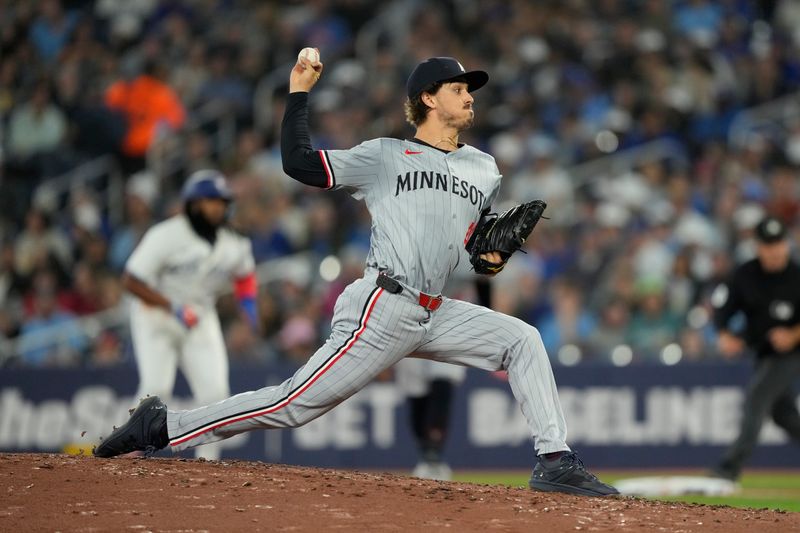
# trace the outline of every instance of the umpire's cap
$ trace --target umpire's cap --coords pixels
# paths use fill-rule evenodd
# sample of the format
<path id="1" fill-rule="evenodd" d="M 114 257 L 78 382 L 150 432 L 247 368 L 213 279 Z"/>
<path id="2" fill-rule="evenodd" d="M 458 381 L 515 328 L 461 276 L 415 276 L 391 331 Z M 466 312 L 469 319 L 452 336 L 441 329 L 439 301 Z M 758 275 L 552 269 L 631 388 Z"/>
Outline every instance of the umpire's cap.
<path id="1" fill-rule="evenodd" d="M 226 178 L 221 172 L 210 169 L 203 169 L 193 173 L 186 182 L 183 187 L 181 197 L 184 202 L 202 198 L 218 198 L 227 201 L 233 201 L 233 195 L 230 189 Z"/>
<path id="2" fill-rule="evenodd" d="M 767 244 L 774 243 L 783 240 L 786 236 L 787 231 L 783 222 L 777 218 L 772 216 L 767 216 L 759 222 L 755 229 L 755 236 L 758 241 Z"/>
<path id="3" fill-rule="evenodd" d="M 458 78 L 462 78 L 467 82 L 469 92 L 479 89 L 487 83 L 489 77 L 486 72 L 478 70 L 468 71 L 455 59 L 451 57 L 432 57 L 418 64 L 412 72 L 407 81 L 407 92 L 410 100 L 438 83 L 446 82 Z"/>

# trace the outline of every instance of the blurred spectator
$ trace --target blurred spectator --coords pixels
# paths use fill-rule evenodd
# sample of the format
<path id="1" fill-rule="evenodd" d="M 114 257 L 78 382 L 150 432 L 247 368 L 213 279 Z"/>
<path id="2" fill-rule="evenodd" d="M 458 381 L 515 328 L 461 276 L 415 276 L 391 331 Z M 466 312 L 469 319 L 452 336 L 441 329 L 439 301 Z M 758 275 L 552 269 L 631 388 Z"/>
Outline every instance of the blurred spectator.
<path id="1" fill-rule="evenodd" d="M 5 118 L 13 108 L 16 102 L 15 86 L 18 76 L 17 63 L 13 61 L 5 61 L 0 64 L 0 117 Z"/>
<path id="2" fill-rule="evenodd" d="M 711 358 L 713 350 L 711 345 L 707 343 L 701 330 L 692 328 L 684 328 L 681 332 L 678 340 L 682 353 L 682 360 L 692 362 L 698 361 Z"/>
<path id="3" fill-rule="evenodd" d="M 693 278 L 692 271 L 692 250 L 688 248 L 684 248 L 676 257 L 672 266 L 672 270 L 667 278 L 667 286 L 666 290 L 667 298 L 667 305 L 670 311 L 678 316 L 683 316 L 688 312 L 696 297 L 696 283 Z"/>
<path id="4" fill-rule="evenodd" d="M 306 362 L 309 357 L 314 353 L 318 341 L 315 329 L 315 325 L 309 318 L 299 314 L 295 314 L 287 319 L 279 333 L 279 338 L 280 346 L 287 359 L 295 363 L 301 364 Z"/>
<path id="5" fill-rule="evenodd" d="M 301 36 L 304 42 L 311 42 L 321 49 L 327 50 L 334 57 L 339 54 L 348 43 L 351 37 L 348 21 L 339 16 L 333 4 L 329 2 L 314 1 L 309 3 L 310 11 L 307 19 L 301 29 Z"/>
<path id="6" fill-rule="evenodd" d="M 96 0 L 94 7 L 96 16 L 107 24 L 110 33 L 113 39 L 125 42 L 134 40 L 142 33 L 144 21 L 152 14 L 158 4 L 158 0 Z"/>
<path id="7" fill-rule="evenodd" d="M 26 320 L 34 316 L 37 312 L 36 305 L 37 287 L 51 288 L 55 295 L 56 305 L 59 310 L 66 310 L 69 302 L 70 296 L 62 274 L 45 265 L 37 269 L 31 276 L 26 285 L 26 288 L 22 296 L 22 311 L 24 319 Z"/>
<path id="8" fill-rule="evenodd" d="M 54 176 L 65 170 L 66 154 L 62 146 L 67 130 L 66 118 L 60 109 L 52 103 L 48 83 L 43 81 L 36 84 L 27 102 L 15 108 L 11 115 L 8 130 L 8 160 L 6 164 L 9 182 L 6 186 L 6 193 L 11 196 L 4 201 L 12 216 L 20 217 L 28 205 L 37 185 L 45 178 Z"/>
<path id="9" fill-rule="evenodd" d="M 6 308 L 0 308 L 0 368 L 8 362 L 18 363 L 18 351 L 13 339 L 19 335 L 19 324 L 15 317 L 12 309 Z"/>
<path id="10" fill-rule="evenodd" d="M 85 233 L 78 243 L 79 247 L 76 251 L 76 255 L 80 260 L 84 261 L 94 269 L 101 272 L 108 268 L 108 244 L 105 238 L 101 235 L 97 233 Z"/>
<path id="11" fill-rule="evenodd" d="M 225 339 L 229 357 L 232 362 L 251 363 L 262 364 L 277 361 L 278 355 L 275 350 L 270 347 L 246 321 L 240 320 L 235 320 L 227 329 L 225 333 Z"/>
<path id="12" fill-rule="evenodd" d="M 153 212 L 158 192 L 158 185 L 155 180 L 155 176 L 149 173 L 143 172 L 132 176 L 127 183 L 125 199 L 125 213 L 126 217 L 124 225 L 116 229 L 112 237 L 109 250 L 109 263 L 114 271 L 121 273 L 127 260 L 146 231 L 154 223 Z"/>
<path id="13" fill-rule="evenodd" d="M 507 190 L 512 192 L 513 199 L 527 199 L 540 198 L 546 200 L 554 224 L 567 225 L 573 223 L 574 213 L 574 207 L 573 203 L 574 189 L 567 172 L 556 163 L 555 158 L 557 146 L 556 141 L 548 137 L 539 135 L 530 139 L 530 152 L 534 160 L 527 168 L 516 175 L 510 177 Z"/>
<path id="14" fill-rule="evenodd" d="M 91 352 L 91 359 L 89 362 L 90 366 L 103 368 L 120 364 L 123 360 L 122 354 L 123 350 L 122 344 L 120 338 L 112 330 L 105 330 L 98 335 L 93 341 Z"/>
<path id="15" fill-rule="evenodd" d="M 82 157 L 97 157 L 116 152 L 123 141 L 127 128 L 127 119 L 121 111 L 113 110 L 105 106 L 99 88 L 91 86 L 88 80 L 84 79 L 85 70 L 93 71 L 98 66 L 91 63 L 87 57 L 81 61 L 77 59 L 63 64 L 55 77 L 55 97 L 70 123 L 68 140 L 70 141 L 78 161 Z M 93 42 L 94 47 L 100 45 Z"/>
<path id="16" fill-rule="evenodd" d="M 101 310 L 109 310 L 117 308 L 121 305 L 123 298 L 123 288 L 120 280 L 118 276 L 106 272 L 98 274 L 97 284 L 98 286 L 98 297 L 97 304 Z"/>
<path id="17" fill-rule="evenodd" d="M 86 315 L 98 312 L 101 309 L 98 280 L 95 273 L 87 263 L 81 262 L 77 264 L 73 270 L 73 283 L 62 304 L 65 310 L 75 315 Z"/>
<path id="18" fill-rule="evenodd" d="M 33 175 L 34 179 L 38 179 L 39 174 L 52 175 L 46 165 L 42 160 L 56 150 L 62 142 L 66 133 L 66 122 L 64 114 L 52 103 L 50 90 L 46 82 L 40 82 L 33 90 L 27 103 L 19 107 L 12 113 L 9 126 L 8 153 L 15 167 L 29 170 Z"/>
<path id="19" fill-rule="evenodd" d="M 319 196 L 312 201 L 311 210 L 307 219 L 307 232 L 306 241 L 308 248 L 320 257 L 333 253 L 337 242 L 336 232 L 337 226 L 336 222 L 337 218 L 336 210 L 330 201 Z"/>
<path id="20" fill-rule="evenodd" d="M 79 252 L 83 248 L 84 244 L 91 236 L 103 233 L 103 219 L 100 206 L 97 199 L 93 193 L 84 187 L 76 186 L 71 190 L 69 200 L 70 215 L 70 220 L 72 224 L 70 228 L 70 236 L 73 243 L 77 245 Z"/>
<path id="21" fill-rule="evenodd" d="M 274 211 L 265 209 L 263 207 L 254 205 L 249 213 L 249 226 L 251 230 L 250 236 L 252 243 L 254 257 L 257 263 L 290 254 L 293 250 L 292 245 L 285 231 L 280 226 L 280 220 Z"/>
<path id="22" fill-rule="evenodd" d="M 206 43 L 194 41 L 189 48 L 188 53 L 187 60 L 178 65 L 171 71 L 170 84 L 174 87 L 176 92 L 185 105 L 190 107 L 195 106 L 198 102 L 201 89 L 207 82 L 209 75 L 207 63 Z"/>
<path id="23" fill-rule="evenodd" d="M 283 314 L 276 297 L 269 291 L 265 290 L 260 292 L 258 302 L 259 330 L 264 338 L 272 340 L 279 332 L 284 320 Z"/>
<path id="24" fill-rule="evenodd" d="M 722 20 L 722 10 L 720 6 L 708 0 L 690 0 L 677 6 L 674 16 L 674 26 L 679 32 L 692 39 L 698 44 L 704 45 L 713 44 L 716 39 Z"/>
<path id="25" fill-rule="evenodd" d="M 566 344 L 572 344 L 582 348 L 595 330 L 595 320 L 584 307 L 579 289 L 567 280 L 557 280 L 551 287 L 552 312 L 536 324 L 550 358 L 555 358 L 560 347 Z"/>
<path id="26" fill-rule="evenodd" d="M 55 260 L 58 266 L 63 269 L 69 268 L 72 263 L 72 252 L 70 242 L 66 236 L 57 228 L 52 225 L 49 215 L 37 209 L 30 209 L 25 218 L 25 226 L 23 230 L 17 237 L 14 244 L 15 269 L 20 275 L 27 276 L 32 274 L 35 268 L 47 265 L 51 259 Z"/>
<path id="27" fill-rule="evenodd" d="M 9 310 L 13 309 L 15 300 L 19 300 L 25 287 L 25 279 L 17 272 L 15 261 L 15 251 L 13 243 L 5 242 L 0 245 L 0 307 Z"/>
<path id="28" fill-rule="evenodd" d="M 229 174 L 250 173 L 257 175 L 263 175 L 267 173 L 269 169 L 269 164 L 268 157 L 264 152 L 263 139 L 261 135 L 258 131 L 251 129 L 246 129 L 239 134 L 237 141 L 235 153 L 222 165 Z"/>
<path id="29" fill-rule="evenodd" d="M 600 307 L 600 316 L 596 328 L 592 331 L 587 340 L 588 352 L 601 361 L 608 361 L 611 353 L 617 347 L 628 343 L 628 329 L 630 317 L 630 309 L 627 302 L 620 298 L 613 298 Z"/>
<path id="30" fill-rule="evenodd" d="M 769 197 L 766 207 L 767 211 L 781 219 L 782 221 L 789 222 L 796 220 L 800 214 L 800 198 L 798 194 L 797 170 L 787 165 L 781 165 L 775 167 L 770 176 L 768 181 L 769 189 Z"/>
<path id="31" fill-rule="evenodd" d="M 119 80 L 108 88 L 105 95 L 105 101 L 109 108 L 121 111 L 127 116 L 128 128 L 121 149 L 125 169 L 130 172 L 141 170 L 145 165 L 145 156 L 152 142 L 158 138 L 160 128 L 175 130 L 183 126 L 185 119 L 185 110 L 177 95 L 167 84 L 162 81 L 163 71 L 159 64 L 149 60 L 145 65 L 142 73 L 131 78 Z"/>
<path id="32" fill-rule="evenodd" d="M 58 366 L 73 365 L 79 361 L 88 345 L 88 341 L 74 315 L 59 308 L 57 302 L 57 289 L 54 281 L 48 277 L 39 277 L 33 288 L 34 308 L 34 315 L 22 325 L 19 341 L 19 355 L 23 364 L 27 366 Z"/>
<path id="33" fill-rule="evenodd" d="M 665 284 L 664 280 L 657 278 L 643 278 L 637 281 L 636 288 L 637 303 L 628 326 L 627 337 L 628 343 L 632 348 L 637 361 L 656 361 L 661 349 L 675 340 L 678 334 L 680 322 L 677 316 L 672 313 L 666 304 Z"/>
<path id="34" fill-rule="evenodd" d="M 38 4 L 39 15 L 33 22 L 30 31 L 30 37 L 40 57 L 47 62 L 55 60 L 67 42 L 77 23 L 77 14 L 72 12 L 65 12 L 59 0 L 43 0 Z"/>
<path id="35" fill-rule="evenodd" d="M 206 104 L 212 106 L 218 112 L 222 112 L 243 118 L 249 115 L 251 108 L 251 90 L 232 68 L 237 51 L 230 49 L 221 48 L 212 52 L 209 59 L 209 76 L 198 90 L 197 100 L 200 105 Z"/>

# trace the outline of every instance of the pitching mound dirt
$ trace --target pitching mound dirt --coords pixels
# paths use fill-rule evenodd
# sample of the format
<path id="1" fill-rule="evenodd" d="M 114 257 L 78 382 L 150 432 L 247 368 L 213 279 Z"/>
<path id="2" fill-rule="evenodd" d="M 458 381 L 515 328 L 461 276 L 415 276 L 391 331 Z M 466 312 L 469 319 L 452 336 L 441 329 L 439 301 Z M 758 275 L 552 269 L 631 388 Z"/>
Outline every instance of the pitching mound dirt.
<path id="1" fill-rule="evenodd" d="M 362 473 L 237 461 L 210 462 L 184 459 L 98 459 L 90 457 L 44 454 L 0 454 L 0 474 L 2 481 L 0 505 L 0 531 L 331 531 L 483 531 L 556 532 L 601 531 L 734 532 L 756 531 L 760 533 L 800 531 L 800 513 L 736 509 L 731 507 L 673 504 L 626 498 L 597 499 L 536 492 L 524 489 L 462 483 L 429 481 L 387 474 Z"/>

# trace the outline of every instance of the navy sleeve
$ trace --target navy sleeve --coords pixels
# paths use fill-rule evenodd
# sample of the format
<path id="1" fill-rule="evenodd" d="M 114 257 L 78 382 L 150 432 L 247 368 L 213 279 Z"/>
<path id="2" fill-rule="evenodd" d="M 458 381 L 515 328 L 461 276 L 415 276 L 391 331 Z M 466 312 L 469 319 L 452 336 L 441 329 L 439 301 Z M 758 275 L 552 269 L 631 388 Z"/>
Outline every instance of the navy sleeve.
<path id="1" fill-rule="evenodd" d="M 281 155 L 284 172 L 294 179 L 308 185 L 323 188 L 330 188 L 329 178 L 323 165 L 321 152 L 313 150 L 310 138 L 308 120 L 308 92 L 297 92 L 288 94 L 286 106 L 281 128 Z"/>

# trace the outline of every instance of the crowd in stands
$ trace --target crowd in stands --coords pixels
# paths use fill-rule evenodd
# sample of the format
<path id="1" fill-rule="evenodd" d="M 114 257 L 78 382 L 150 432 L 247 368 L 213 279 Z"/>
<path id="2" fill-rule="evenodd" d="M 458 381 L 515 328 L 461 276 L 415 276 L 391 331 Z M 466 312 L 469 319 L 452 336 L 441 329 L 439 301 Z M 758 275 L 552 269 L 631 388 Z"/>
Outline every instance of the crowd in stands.
<path id="1" fill-rule="evenodd" d="M 418 61 L 437 54 L 457 57 L 466 67 L 487 69 L 491 82 L 475 94 L 476 123 L 461 140 L 494 154 L 505 180 L 496 210 L 533 198 L 546 199 L 550 217 L 493 282 L 493 307 L 537 325 L 554 362 L 668 362 L 716 358 L 707 295 L 735 264 L 753 256 L 752 228 L 765 212 L 780 216 L 799 237 L 797 172 L 800 164 L 800 121 L 776 121 L 777 129 L 746 132 L 743 142 L 729 142 L 733 119 L 742 111 L 800 90 L 800 3 L 795 1 L 697 0 L 440 0 L 265 2 L 254 0 L 0 0 L 0 337 L 5 339 L 0 360 L 26 365 L 108 365 L 129 362 L 131 349 L 124 319 L 125 298 L 118 279 L 127 258 L 148 226 L 181 209 L 176 192 L 190 171 L 211 166 L 228 174 L 238 198 L 231 223 L 250 237 L 258 263 L 293 257 L 292 266 L 264 270 L 259 298 L 260 332 L 249 329 L 228 297 L 220 301 L 229 351 L 234 361 L 305 360 L 326 336 L 334 300 L 348 279 L 359 275 L 369 243 L 370 222 L 365 208 L 342 192 L 316 191 L 291 181 L 281 171 L 278 141 L 289 70 L 302 46 L 318 46 L 326 69 L 312 96 L 312 135 L 316 148 L 348 148 L 375 136 L 411 137 L 402 109 L 406 76 Z M 43 185 L 86 162 L 112 154 L 124 181 L 124 217 L 110 217 L 106 181 L 72 184 L 53 195 L 37 194 Z M 618 171 L 577 178 L 576 165 L 653 143 L 665 140 L 670 152 Z M 342 273 L 333 281 L 319 276 L 322 259 L 337 255 Z M 450 293 L 471 298 L 467 275 Z M 80 317 L 112 317 L 88 323 Z"/>

